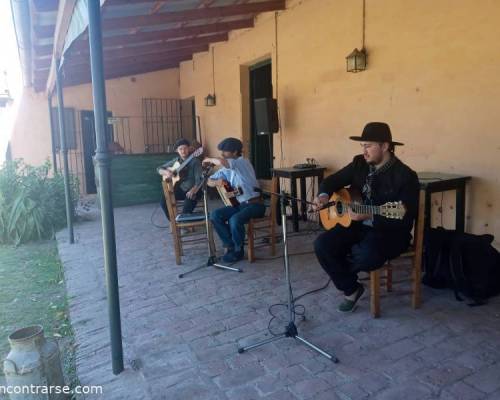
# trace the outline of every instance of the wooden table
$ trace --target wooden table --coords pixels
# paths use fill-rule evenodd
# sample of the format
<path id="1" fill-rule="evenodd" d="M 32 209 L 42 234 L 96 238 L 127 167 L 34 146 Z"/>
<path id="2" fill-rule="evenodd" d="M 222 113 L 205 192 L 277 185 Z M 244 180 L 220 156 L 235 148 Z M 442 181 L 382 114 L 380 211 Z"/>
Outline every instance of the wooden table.
<path id="1" fill-rule="evenodd" d="M 429 228 L 431 223 L 431 193 L 442 192 L 451 190 L 455 190 L 456 194 L 455 218 L 456 224 L 455 230 L 459 232 L 464 232 L 465 224 L 465 192 L 466 182 L 471 179 L 471 176 L 450 174 L 435 172 L 418 172 L 418 176 L 421 190 L 425 192 L 425 201 L 424 216 L 425 220 L 424 225 L 426 231 Z"/>
<path id="2" fill-rule="evenodd" d="M 280 178 L 290 179 L 291 195 L 293 198 L 297 198 L 297 179 L 300 179 L 300 193 L 301 199 L 307 199 L 306 184 L 306 178 L 316 179 L 317 177 L 318 185 L 322 182 L 324 175 L 325 167 L 307 168 L 300 169 L 291 167 L 289 168 L 275 168 L 271 169 L 273 176 Z M 291 201 L 293 228 L 296 233 L 299 229 L 299 210 L 297 201 Z M 307 222 L 307 204 L 303 202 L 301 204 L 301 215 L 303 220 Z M 313 193 L 314 197 L 317 194 Z"/>

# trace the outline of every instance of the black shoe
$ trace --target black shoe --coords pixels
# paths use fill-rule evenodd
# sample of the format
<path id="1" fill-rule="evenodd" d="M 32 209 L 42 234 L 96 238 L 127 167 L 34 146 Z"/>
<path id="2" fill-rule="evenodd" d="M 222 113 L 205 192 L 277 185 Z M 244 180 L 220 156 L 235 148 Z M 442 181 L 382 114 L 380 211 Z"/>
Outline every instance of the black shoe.
<path id="1" fill-rule="evenodd" d="M 223 262 L 232 263 L 238 262 L 244 258 L 244 250 L 242 249 L 240 249 L 242 250 L 229 252 L 224 255 L 222 259 Z"/>

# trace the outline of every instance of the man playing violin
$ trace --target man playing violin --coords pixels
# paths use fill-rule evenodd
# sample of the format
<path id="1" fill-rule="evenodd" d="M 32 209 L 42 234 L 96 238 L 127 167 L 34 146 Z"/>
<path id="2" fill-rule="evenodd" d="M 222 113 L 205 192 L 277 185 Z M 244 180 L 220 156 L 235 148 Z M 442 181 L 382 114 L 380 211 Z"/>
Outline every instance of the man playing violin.
<path id="1" fill-rule="evenodd" d="M 364 293 L 364 287 L 358 280 L 357 272 L 375 270 L 382 267 L 386 261 L 395 258 L 408 249 L 411 239 L 411 232 L 417 209 L 419 186 L 417 174 L 394 155 L 395 146 L 403 144 L 393 141 L 389 126 L 385 123 L 371 122 L 366 125 L 361 136 L 351 136 L 350 139 L 361 142 L 363 153 L 354 157 L 352 162 L 340 170 L 324 179 L 319 188 L 319 194 L 314 201 L 316 210 L 324 207 L 333 193 L 347 186 L 361 194 L 363 204 L 378 206 L 388 202 L 401 201 L 406 211 L 404 217 L 400 220 L 384 218 L 382 215 L 358 214 L 348 210 L 353 222 L 347 227 L 337 225 L 332 229 L 319 235 L 314 244 L 315 253 L 322 267 L 332 280 L 337 289 L 344 293 L 344 299 L 337 309 L 342 312 L 354 311 L 358 301 Z"/>

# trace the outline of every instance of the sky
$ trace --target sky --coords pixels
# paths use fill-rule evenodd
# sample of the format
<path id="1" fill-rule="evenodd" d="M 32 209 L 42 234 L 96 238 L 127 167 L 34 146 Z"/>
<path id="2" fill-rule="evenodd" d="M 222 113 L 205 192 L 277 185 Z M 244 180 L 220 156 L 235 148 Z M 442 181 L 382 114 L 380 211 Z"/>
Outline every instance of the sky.
<path id="1" fill-rule="evenodd" d="M 0 108 L 0 163 L 4 161 L 6 147 L 10 136 L 15 116 L 17 112 L 19 102 L 22 91 L 22 77 L 19 62 L 19 58 L 15 33 L 13 25 L 10 4 L 10 0 L 0 0 L 0 73 L 3 79 L 3 71 L 7 71 L 8 87 L 14 100 L 13 104 L 5 109 Z"/>

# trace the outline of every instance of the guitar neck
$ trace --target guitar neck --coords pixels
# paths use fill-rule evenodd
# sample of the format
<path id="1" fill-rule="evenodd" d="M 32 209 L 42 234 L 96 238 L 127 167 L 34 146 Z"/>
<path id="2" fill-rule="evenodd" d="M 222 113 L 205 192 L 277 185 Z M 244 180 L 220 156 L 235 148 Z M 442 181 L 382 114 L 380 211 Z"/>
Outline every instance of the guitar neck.
<path id="1" fill-rule="evenodd" d="M 177 174 L 178 173 L 190 162 L 194 155 L 195 154 L 192 154 L 186 158 L 179 166 L 176 170 Z"/>
<path id="2" fill-rule="evenodd" d="M 347 205 L 356 213 L 360 214 L 377 215 L 381 215 L 381 206 L 367 205 L 356 203 L 348 203 Z"/>

